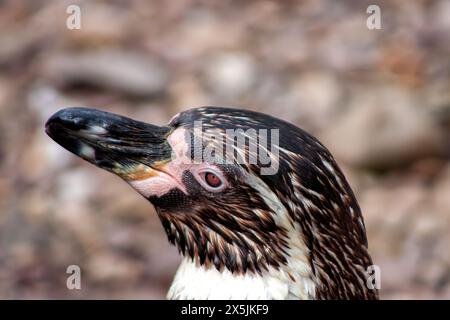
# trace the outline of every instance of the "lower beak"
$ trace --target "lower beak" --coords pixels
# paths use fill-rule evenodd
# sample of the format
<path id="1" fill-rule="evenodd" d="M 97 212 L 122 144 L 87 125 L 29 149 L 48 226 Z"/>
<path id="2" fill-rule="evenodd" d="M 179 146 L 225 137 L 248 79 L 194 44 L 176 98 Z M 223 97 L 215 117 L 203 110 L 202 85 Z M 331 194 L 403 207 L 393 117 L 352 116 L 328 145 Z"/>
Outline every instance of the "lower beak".
<path id="1" fill-rule="evenodd" d="M 142 179 L 154 173 L 153 168 L 171 160 L 171 148 L 166 139 L 170 131 L 170 127 L 161 127 L 134 120 L 114 114 L 97 110 L 84 108 L 67 108 L 57 112 L 47 121 L 45 128 L 48 135 L 59 144 L 74 154 L 99 167 L 114 173 L 127 180 L 137 180 Z"/>

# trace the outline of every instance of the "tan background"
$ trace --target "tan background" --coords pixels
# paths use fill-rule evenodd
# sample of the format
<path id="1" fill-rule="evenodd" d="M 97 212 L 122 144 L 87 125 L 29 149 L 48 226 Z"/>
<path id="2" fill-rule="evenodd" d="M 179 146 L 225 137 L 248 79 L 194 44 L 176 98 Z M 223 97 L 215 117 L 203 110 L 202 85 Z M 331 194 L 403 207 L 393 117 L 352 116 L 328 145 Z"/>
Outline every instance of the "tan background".
<path id="1" fill-rule="evenodd" d="M 382 30 L 367 30 L 367 1 L 215 1 L 133 1 L 9 1 L 0 2 L 0 298 L 163 298 L 179 261 L 176 248 L 169 246 L 152 206 L 119 179 L 86 163 L 65 151 L 43 133 L 43 124 L 52 113 L 66 106 L 90 106 L 159 124 L 166 123 L 172 115 L 189 107 L 205 105 L 230 105 L 262 111 L 294 122 L 320 138 L 331 150 L 346 173 L 362 207 L 367 226 L 371 252 L 382 273 L 382 298 L 450 298 L 450 166 L 449 162 L 450 104 L 450 1 L 374 1 L 381 6 Z M 82 291 L 66 290 L 66 266 L 78 264 L 82 271 Z M 69 30 L 65 27 L 66 7 L 75 3 L 81 6 L 82 30 Z"/>

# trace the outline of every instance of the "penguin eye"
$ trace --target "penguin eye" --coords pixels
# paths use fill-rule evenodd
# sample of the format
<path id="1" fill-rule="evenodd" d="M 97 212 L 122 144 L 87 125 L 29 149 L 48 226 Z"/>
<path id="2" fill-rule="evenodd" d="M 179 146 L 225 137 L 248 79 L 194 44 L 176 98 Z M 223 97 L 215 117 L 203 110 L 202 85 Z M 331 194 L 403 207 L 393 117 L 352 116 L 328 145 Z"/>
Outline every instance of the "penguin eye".
<path id="1" fill-rule="evenodd" d="M 212 188 L 218 188 L 223 184 L 220 178 L 215 174 L 211 172 L 205 172 L 204 179 L 207 184 Z"/>
<path id="2" fill-rule="evenodd" d="M 219 169 L 210 167 L 206 168 L 204 166 L 196 170 L 194 169 L 192 173 L 199 184 L 207 191 L 216 193 L 222 191 L 227 187 L 228 183 L 226 179 Z"/>

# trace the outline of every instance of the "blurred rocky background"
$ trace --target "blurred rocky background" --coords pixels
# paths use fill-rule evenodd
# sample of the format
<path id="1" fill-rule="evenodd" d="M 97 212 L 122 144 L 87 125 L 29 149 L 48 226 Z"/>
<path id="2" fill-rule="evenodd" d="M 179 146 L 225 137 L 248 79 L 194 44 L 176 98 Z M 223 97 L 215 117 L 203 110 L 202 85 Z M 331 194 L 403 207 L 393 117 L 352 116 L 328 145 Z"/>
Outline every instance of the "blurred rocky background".
<path id="1" fill-rule="evenodd" d="M 44 134 L 43 124 L 54 111 L 67 106 L 90 106 L 158 124 L 166 123 L 173 114 L 190 107 L 209 105 L 235 106 L 265 112 L 288 120 L 306 129 L 324 142 L 340 163 L 357 195 L 365 217 L 371 254 L 381 269 L 381 297 L 385 299 L 427 298 L 450 298 L 450 1 L 353 1 L 349 0 L 271 1 L 118 1 L 25 1 L 1 0 L 0 5 L 0 298 L 163 298 L 180 259 L 175 248 L 170 246 L 151 205 L 118 178 L 91 166 L 61 148 Z M 366 26 L 367 6 L 376 3 L 381 7 L 382 30 L 369 30 Z M 66 268 L 74 263 L 82 269 L 82 290 L 68 290 Z M 81 7 L 81 30 L 70 30 L 66 27 L 67 7 L 72 4 Z"/>

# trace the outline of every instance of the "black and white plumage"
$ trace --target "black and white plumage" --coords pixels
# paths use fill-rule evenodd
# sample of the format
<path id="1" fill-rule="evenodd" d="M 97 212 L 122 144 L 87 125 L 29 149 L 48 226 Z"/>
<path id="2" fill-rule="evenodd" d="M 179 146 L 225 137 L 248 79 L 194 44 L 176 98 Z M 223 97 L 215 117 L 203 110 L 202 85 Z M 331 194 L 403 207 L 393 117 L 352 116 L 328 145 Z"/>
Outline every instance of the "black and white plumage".
<path id="1" fill-rule="evenodd" d="M 373 264 L 368 252 L 364 223 L 360 209 L 353 193 L 344 176 L 329 152 L 318 140 L 292 124 L 261 113 L 228 108 L 204 107 L 186 111 L 175 116 L 167 126 L 159 127 L 112 114 L 91 109 L 77 108 L 64 109 L 51 117 L 46 125 L 46 131 L 59 144 L 88 161 L 123 178 L 154 205 L 170 242 L 176 245 L 184 258 L 168 294 L 171 299 L 217 298 L 234 299 L 378 299 L 377 289 L 368 289 L 366 269 Z M 278 167 L 276 174 L 261 174 L 261 164 L 248 161 L 252 148 L 246 147 L 236 151 L 232 160 L 245 160 L 219 163 L 193 161 L 192 149 L 199 134 L 195 129 L 195 121 L 201 121 L 205 132 L 201 136 L 201 147 L 205 148 L 210 143 L 216 143 L 213 137 L 228 139 L 227 130 L 278 129 L 277 157 L 269 154 Z M 249 137 L 249 144 L 260 142 Z"/>

